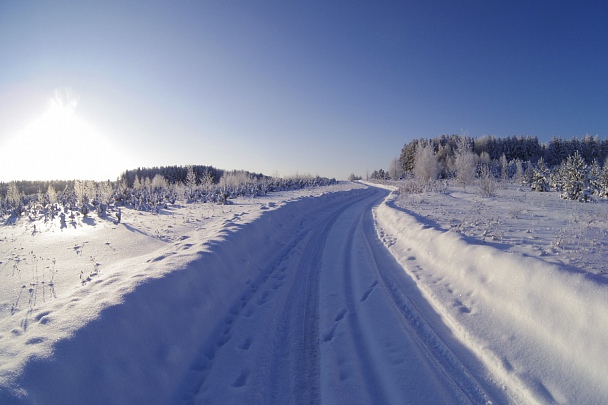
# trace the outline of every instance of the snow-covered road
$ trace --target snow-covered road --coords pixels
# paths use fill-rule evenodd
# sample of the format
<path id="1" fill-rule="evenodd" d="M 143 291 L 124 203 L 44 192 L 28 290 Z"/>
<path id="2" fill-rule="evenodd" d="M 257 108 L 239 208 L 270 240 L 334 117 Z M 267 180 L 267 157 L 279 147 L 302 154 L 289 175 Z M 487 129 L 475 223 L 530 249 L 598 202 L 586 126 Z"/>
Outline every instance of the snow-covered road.
<path id="1" fill-rule="evenodd" d="M 205 204 L 176 206 L 157 214 L 125 210 L 121 224 L 106 219 L 75 221 L 65 228 L 28 220 L 0 228 L 0 246 L 6 253 L 0 258 L 0 404 L 61 404 L 318 403 L 607 403 L 608 290 L 603 279 L 533 257 L 504 251 L 448 230 L 395 204 L 399 195 L 382 189 L 349 183 L 329 188 L 279 194 L 220 207 Z M 536 229 L 527 221 L 521 229 Z"/>
<path id="2" fill-rule="evenodd" d="M 375 188 L 350 192 L 349 196 L 325 205 L 300 221 L 282 247 L 264 258 L 264 269 L 237 298 L 203 345 L 185 388 L 185 401 L 197 403 L 357 403 L 482 403 L 489 400 L 485 390 L 453 352 L 466 353 L 453 341 L 450 349 L 439 336 L 450 336 L 406 277 L 404 272 L 377 237 L 373 222 L 372 208 L 383 200 L 388 192 Z"/>
<path id="3" fill-rule="evenodd" d="M 424 296 L 415 281 L 394 258 L 378 236 L 374 213 L 390 192 L 377 188 L 352 185 L 318 195 L 244 204 L 209 215 L 209 207 L 184 208 L 164 215 L 125 214 L 124 224 L 99 223 L 95 228 L 69 229 L 58 234 L 49 231 L 35 237 L 26 232 L 13 238 L 17 253 L 22 240 L 30 244 L 31 256 L 39 251 L 66 252 L 65 238 L 73 238 L 66 257 L 60 256 L 62 290 L 51 300 L 26 310 L 18 308 L 4 320 L 6 333 L 0 333 L 0 403 L 145 403 L 149 404 L 228 403 L 364 404 L 375 403 L 511 403 L 505 389 L 498 388 L 487 368 L 454 334 Z M 81 256 L 72 252 L 74 242 L 102 261 L 100 272 L 88 283 L 69 279 L 71 265 L 77 270 Z M 5 264 L 6 277 L 14 274 Z M 22 315 L 29 321 L 18 326 Z M 110 249 L 116 257 L 103 256 Z"/>

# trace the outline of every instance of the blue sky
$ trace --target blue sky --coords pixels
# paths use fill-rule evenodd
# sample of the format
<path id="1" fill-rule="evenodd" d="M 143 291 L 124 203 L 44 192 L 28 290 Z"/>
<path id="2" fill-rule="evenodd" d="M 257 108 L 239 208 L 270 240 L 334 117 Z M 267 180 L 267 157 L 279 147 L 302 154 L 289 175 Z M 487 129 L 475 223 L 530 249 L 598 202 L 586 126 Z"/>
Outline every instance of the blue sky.
<path id="1" fill-rule="evenodd" d="M 547 142 L 553 135 L 567 138 L 589 134 L 605 137 L 608 133 L 608 2 L 455 1 L 207 1 L 147 2 L 11 1 L 0 2 L 0 154 L 10 157 L 0 167 L 0 180 L 52 176 L 113 178 L 126 169 L 141 166 L 198 164 L 284 175 L 307 173 L 339 178 L 387 167 L 403 145 L 413 139 L 451 133 L 494 136 L 533 135 Z M 64 129 L 55 117 L 49 117 L 49 104 L 57 95 L 70 106 L 70 121 Z M 59 147 L 51 156 L 35 149 L 41 138 Z M 51 121 L 57 126 L 48 134 L 43 130 Z M 97 173 L 82 166 L 98 167 Z M 77 101 L 67 103 L 65 94 Z"/>

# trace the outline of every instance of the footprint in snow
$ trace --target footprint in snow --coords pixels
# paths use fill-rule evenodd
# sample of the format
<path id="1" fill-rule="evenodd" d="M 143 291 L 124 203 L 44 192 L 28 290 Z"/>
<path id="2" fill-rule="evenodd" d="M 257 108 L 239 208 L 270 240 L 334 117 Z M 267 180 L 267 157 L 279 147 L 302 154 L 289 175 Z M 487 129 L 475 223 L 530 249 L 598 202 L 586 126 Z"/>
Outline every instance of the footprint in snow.
<path id="1" fill-rule="evenodd" d="M 368 289 L 363 295 L 360 301 L 362 302 L 366 301 L 369 296 L 375 287 L 378 283 L 377 279 L 376 281 L 374 281 Z"/>
<path id="2" fill-rule="evenodd" d="M 245 371 L 241 373 L 241 374 L 236 380 L 233 385 L 233 387 L 237 388 L 241 387 L 245 385 L 249 374 L 247 373 L 249 372 Z"/>
<path id="3" fill-rule="evenodd" d="M 247 337 L 244 342 L 239 346 L 239 349 L 244 350 L 248 350 L 253 342 L 253 340 L 251 337 Z"/>

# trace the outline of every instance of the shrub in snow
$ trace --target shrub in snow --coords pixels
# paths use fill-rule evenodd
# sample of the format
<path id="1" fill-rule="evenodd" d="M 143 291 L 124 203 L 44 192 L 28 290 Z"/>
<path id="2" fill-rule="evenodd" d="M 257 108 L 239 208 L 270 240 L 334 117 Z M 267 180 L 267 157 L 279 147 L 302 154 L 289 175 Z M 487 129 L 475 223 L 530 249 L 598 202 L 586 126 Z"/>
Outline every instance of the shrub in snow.
<path id="1" fill-rule="evenodd" d="M 496 195 L 496 190 L 498 186 L 497 182 L 490 168 L 486 165 L 482 165 L 480 169 L 479 184 L 479 191 L 481 196 L 486 197 L 490 197 Z"/>

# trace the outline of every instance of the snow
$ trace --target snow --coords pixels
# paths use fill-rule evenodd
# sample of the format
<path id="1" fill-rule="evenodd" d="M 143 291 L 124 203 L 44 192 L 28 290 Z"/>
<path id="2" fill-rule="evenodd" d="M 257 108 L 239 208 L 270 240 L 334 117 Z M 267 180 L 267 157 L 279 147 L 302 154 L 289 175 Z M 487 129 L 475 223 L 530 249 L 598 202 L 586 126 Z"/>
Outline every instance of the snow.
<path id="1" fill-rule="evenodd" d="M 154 214 L 122 209 L 122 223 L 91 216 L 83 221 L 67 219 L 67 227 L 62 228 L 58 221 L 47 224 L 22 220 L 15 225 L 1 227 L 0 250 L 0 404 L 20 398 L 26 402 L 48 401 L 74 403 L 80 398 L 95 399 L 97 403 L 136 400 L 164 403 L 175 388 L 176 379 L 169 376 L 190 366 L 195 350 L 207 331 L 206 327 L 217 324 L 224 315 L 222 310 L 256 269 L 246 267 L 256 261 L 255 251 L 247 243 L 261 243 L 269 239 L 269 232 L 277 232 L 273 225 L 266 229 L 238 232 L 246 224 L 257 223 L 265 213 L 277 211 L 291 202 L 326 194 L 332 195 L 354 187 L 343 185 L 273 194 L 272 197 L 237 200 L 234 205 L 191 204 Z M 240 238 L 245 241 L 234 248 L 244 252 L 242 257 L 227 250 L 228 242 Z M 205 327 L 186 327 L 200 321 L 191 319 L 195 313 L 201 314 Z"/>
<path id="2" fill-rule="evenodd" d="M 25 219 L 0 227 L 0 403 L 320 403 L 602 403 L 608 396 L 608 342 L 608 300 L 603 264 L 606 241 L 606 205 L 561 201 L 555 193 L 533 193 L 509 187 L 491 198 L 480 198 L 474 189 L 448 188 L 445 193 L 407 195 L 354 183 L 342 183 L 335 186 L 270 194 L 261 198 L 240 198 L 233 205 L 185 204 L 153 214 L 123 209 L 121 224 L 110 218 L 69 219 L 65 225 Z"/>
<path id="3" fill-rule="evenodd" d="M 603 275 L 603 263 L 595 260 L 606 244 L 605 225 L 592 220 L 605 212 L 606 205 L 559 201 L 555 193 L 532 193 L 511 189 L 502 191 L 494 199 L 482 199 L 459 188 L 451 188 L 444 194 L 431 194 L 403 197 L 394 193 L 375 211 L 380 236 L 429 301 L 462 342 L 476 354 L 498 380 L 524 402 L 553 403 L 603 403 L 608 397 L 608 384 L 604 381 L 608 371 L 608 306 L 607 280 Z M 571 246 L 572 231 L 579 235 L 577 249 L 566 246 L 555 247 L 556 230 L 563 226 L 575 230 L 561 233 Z M 517 215 L 507 213 L 507 207 L 517 210 Z M 600 237 L 586 239 L 589 233 Z M 555 205 L 568 208 L 554 210 Z"/>

